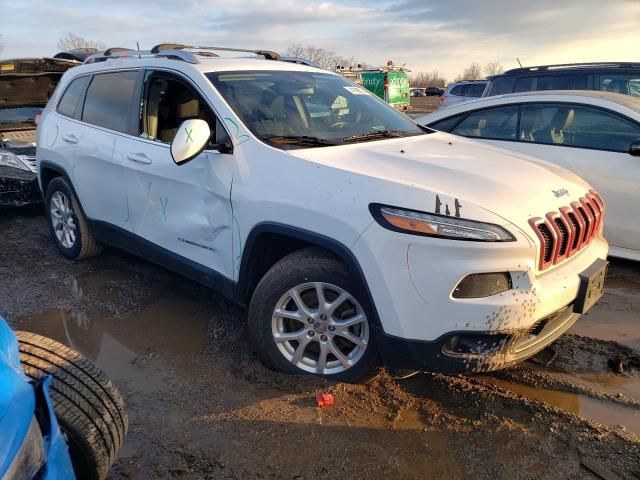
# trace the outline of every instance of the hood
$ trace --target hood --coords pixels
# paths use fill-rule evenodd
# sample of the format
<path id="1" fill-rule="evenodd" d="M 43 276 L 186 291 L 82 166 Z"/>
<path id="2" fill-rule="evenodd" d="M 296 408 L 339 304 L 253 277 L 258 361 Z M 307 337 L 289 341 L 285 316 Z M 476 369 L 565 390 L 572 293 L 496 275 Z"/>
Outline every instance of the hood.
<path id="1" fill-rule="evenodd" d="M 79 62 L 61 59 L 43 58 L 0 60 L 0 109 L 30 106 L 39 106 L 44 107 L 54 91 L 63 73 L 67 70 L 79 64 Z"/>
<path id="2" fill-rule="evenodd" d="M 422 205 L 408 205 L 402 198 L 408 198 L 407 187 L 458 200 L 462 204 L 472 204 L 501 217 L 504 223 L 513 223 L 526 232 L 530 232 L 528 221 L 531 217 L 543 216 L 548 212 L 557 210 L 584 196 L 590 187 L 584 180 L 569 171 L 540 160 L 530 161 L 529 157 L 496 147 L 444 133 L 435 133 L 427 135 L 362 143 L 346 146 L 293 150 L 287 151 L 294 156 L 360 174 L 400 184 L 401 188 L 395 189 L 397 193 L 387 198 L 377 198 L 371 195 L 372 202 L 387 203 L 434 213 L 431 194 Z M 476 219 L 463 213 L 472 211 L 468 207 L 460 216 L 464 218 Z M 376 195 L 388 195 L 377 189 Z M 332 149 L 334 154 L 326 155 Z"/>

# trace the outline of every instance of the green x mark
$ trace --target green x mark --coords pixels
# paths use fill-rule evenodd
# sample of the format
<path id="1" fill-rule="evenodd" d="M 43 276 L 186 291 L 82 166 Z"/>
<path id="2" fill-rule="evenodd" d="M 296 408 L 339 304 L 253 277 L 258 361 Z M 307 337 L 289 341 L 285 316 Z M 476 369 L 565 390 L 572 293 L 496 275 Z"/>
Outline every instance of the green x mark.
<path id="1" fill-rule="evenodd" d="M 192 130 L 193 129 L 189 129 L 185 128 L 185 131 L 187 135 L 187 137 L 185 141 L 185 144 L 189 142 L 189 141 L 193 142 L 194 141 L 192 137 L 191 138 Z"/>

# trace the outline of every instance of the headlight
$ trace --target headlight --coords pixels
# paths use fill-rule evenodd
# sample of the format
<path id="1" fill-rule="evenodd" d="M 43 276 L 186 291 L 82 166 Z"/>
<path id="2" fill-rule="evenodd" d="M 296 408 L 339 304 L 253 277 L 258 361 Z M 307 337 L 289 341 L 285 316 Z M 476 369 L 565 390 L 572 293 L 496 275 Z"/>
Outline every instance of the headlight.
<path id="1" fill-rule="evenodd" d="M 27 165 L 21 161 L 18 157 L 11 153 L 7 151 L 0 151 L 0 166 L 6 166 L 23 170 L 31 171 L 30 170 Z"/>
<path id="2" fill-rule="evenodd" d="M 387 206 L 372 204 L 370 210 L 375 219 L 381 226 L 394 231 L 418 235 L 439 237 L 449 239 L 474 241 L 499 242 L 514 241 L 515 237 L 508 231 L 502 227 L 494 224 L 469 220 L 461 218 L 401 209 Z"/>
<path id="3" fill-rule="evenodd" d="M 45 454 L 42 436 L 37 420 L 33 417 L 23 443 L 5 474 L 2 480 L 32 480 L 40 470 L 45 461 Z"/>

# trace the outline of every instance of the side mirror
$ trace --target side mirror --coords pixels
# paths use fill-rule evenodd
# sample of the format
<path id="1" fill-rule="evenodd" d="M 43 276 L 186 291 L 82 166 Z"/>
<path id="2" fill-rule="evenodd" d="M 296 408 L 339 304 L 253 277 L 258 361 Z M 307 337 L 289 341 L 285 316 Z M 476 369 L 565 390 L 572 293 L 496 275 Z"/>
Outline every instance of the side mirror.
<path id="1" fill-rule="evenodd" d="M 640 139 L 635 141 L 631 144 L 629 151 L 630 156 L 640 156 Z"/>
<path id="2" fill-rule="evenodd" d="M 182 122 L 171 144 L 170 150 L 174 162 L 179 165 L 189 161 L 199 155 L 205 149 L 209 142 L 211 135 L 210 127 L 206 121 L 199 119 L 191 119 Z"/>

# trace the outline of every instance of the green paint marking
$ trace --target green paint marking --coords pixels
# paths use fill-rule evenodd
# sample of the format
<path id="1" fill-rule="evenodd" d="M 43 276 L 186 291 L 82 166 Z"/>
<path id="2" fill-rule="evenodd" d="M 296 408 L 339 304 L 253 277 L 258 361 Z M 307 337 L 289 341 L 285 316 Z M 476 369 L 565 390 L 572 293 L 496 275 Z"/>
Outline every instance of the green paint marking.
<path id="1" fill-rule="evenodd" d="M 163 202 L 163 197 L 160 197 L 160 202 L 162 206 L 162 217 L 165 224 L 167 223 L 167 211 L 168 197 L 164 197 L 164 201 Z"/>
<path id="2" fill-rule="evenodd" d="M 242 254 L 242 243 L 240 231 L 240 227 L 238 222 L 234 215 L 232 213 L 232 217 L 235 224 L 237 228 L 238 242 L 238 253 L 235 258 L 237 265 L 239 266 Z"/>
<path id="3" fill-rule="evenodd" d="M 124 223 L 128 223 L 130 216 L 130 211 L 128 201 L 128 192 L 126 195 L 126 218 L 124 219 Z"/>
<path id="4" fill-rule="evenodd" d="M 193 143 L 194 140 L 193 139 L 191 136 L 191 135 L 193 131 L 192 129 L 186 129 L 185 127 L 185 131 L 187 136 L 185 142 L 185 144 L 189 142 L 190 141 Z"/>
<path id="5" fill-rule="evenodd" d="M 240 128 L 238 124 L 231 118 L 227 117 L 225 117 L 225 121 L 229 122 L 235 128 L 235 132 L 234 136 L 235 140 L 236 140 L 235 145 L 239 145 L 250 139 L 249 135 L 245 134 L 240 135 Z"/>

